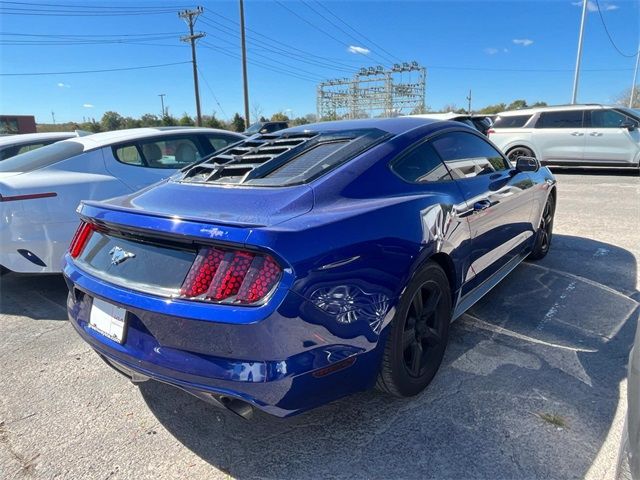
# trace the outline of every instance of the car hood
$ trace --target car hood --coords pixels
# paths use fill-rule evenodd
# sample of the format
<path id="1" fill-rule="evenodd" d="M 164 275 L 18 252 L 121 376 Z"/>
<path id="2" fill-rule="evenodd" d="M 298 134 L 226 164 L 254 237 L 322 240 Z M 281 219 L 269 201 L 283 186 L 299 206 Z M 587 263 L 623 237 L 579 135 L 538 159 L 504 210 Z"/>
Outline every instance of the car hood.
<path id="1" fill-rule="evenodd" d="M 170 180 L 147 188 L 132 194 L 100 202 L 84 202 L 97 206 L 147 215 L 192 220 L 209 223 L 237 226 L 254 227 L 272 226 L 308 212 L 313 208 L 313 190 L 305 185 L 273 188 L 267 187 L 224 186 L 181 183 Z"/>

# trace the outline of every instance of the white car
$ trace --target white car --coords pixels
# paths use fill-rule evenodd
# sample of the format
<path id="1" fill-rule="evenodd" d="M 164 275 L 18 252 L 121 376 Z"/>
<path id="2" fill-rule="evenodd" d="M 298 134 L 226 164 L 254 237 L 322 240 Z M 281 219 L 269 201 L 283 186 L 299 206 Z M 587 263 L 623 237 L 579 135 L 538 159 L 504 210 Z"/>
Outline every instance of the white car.
<path id="1" fill-rule="evenodd" d="M 38 133 L 10 135 L 0 137 L 0 161 L 14 156 L 20 154 L 63 140 L 88 134 L 91 132 L 78 131 L 74 132 L 60 132 Z"/>
<path id="2" fill-rule="evenodd" d="M 86 199 L 101 200 L 133 192 L 170 176 L 179 169 L 246 137 L 232 132 L 205 128 L 163 127 L 124 130 L 101 133 L 65 140 L 0 162 L 0 270 L 27 273 L 51 273 L 60 271 L 60 261 L 68 246 L 79 221 L 75 210 L 79 202 Z"/>
<path id="3" fill-rule="evenodd" d="M 640 167 L 640 116 L 637 111 L 623 107 L 588 104 L 535 108 L 504 112 L 497 115 L 492 127 L 488 132 L 489 138 L 506 153 L 510 161 L 514 162 L 518 156 L 534 156 L 545 165 L 607 167 Z"/>

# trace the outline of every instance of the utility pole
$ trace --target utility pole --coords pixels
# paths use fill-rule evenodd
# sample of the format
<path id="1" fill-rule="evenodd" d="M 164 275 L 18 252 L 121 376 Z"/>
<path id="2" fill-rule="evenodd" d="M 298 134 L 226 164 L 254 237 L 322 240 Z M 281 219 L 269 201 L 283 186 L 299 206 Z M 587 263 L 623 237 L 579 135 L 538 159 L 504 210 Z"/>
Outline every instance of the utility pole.
<path id="1" fill-rule="evenodd" d="M 633 104 L 635 95 L 636 86 L 638 70 L 640 61 L 640 44 L 637 52 L 636 55 L 636 61 L 631 91 L 628 108 L 633 108 Z"/>
<path id="2" fill-rule="evenodd" d="M 571 103 L 575 104 L 577 99 L 577 95 L 579 75 L 582 53 L 583 43 L 584 29 L 586 20 L 587 6 L 587 0 L 583 0 L 582 12 L 580 28 L 579 34 L 577 55 L 576 62 L 574 77 L 572 97 Z"/>
<path id="3" fill-rule="evenodd" d="M 241 39 L 242 64 L 243 78 L 244 106 L 245 128 L 248 128 L 250 124 L 249 107 L 248 82 L 247 73 L 247 59 L 246 55 L 245 32 L 244 9 L 244 4 L 243 0 L 239 0 L 240 21 Z"/>
<path id="4" fill-rule="evenodd" d="M 466 98 L 468 102 L 468 109 L 467 111 L 470 116 L 471 114 L 471 109 L 472 95 L 472 91 L 470 88 L 468 96 Z"/>
<path id="5" fill-rule="evenodd" d="M 53 111 L 51 111 L 52 120 L 53 124 L 56 124 L 55 117 L 55 112 Z"/>
<path id="6" fill-rule="evenodd" d="M 179 17 L 185 20 L 189 28 L 189 35 L 180 37 L 180 40 L 186 43 L 190 41 L 191 47 L 194 83 L 196 107 L 196 125 L 201 127 L 202 121 L 199 90 L 197 65 L 195 44 L 196 40 L 205 36 L 205 33 L 200 32 L 194 35 L 194 25 L 197 18 L 203 11 L 203 6 L 199 6 L 193 10 L 184 10 L 178 13 Z"/>
<path id="7" fill-rule="evenodd" d="M 161 100 L 161 104 L 162 118 L 166 117 L 165 116 L 164 98 L 167 95 L 163 93 L 158 95 L 159 96 Z"/>

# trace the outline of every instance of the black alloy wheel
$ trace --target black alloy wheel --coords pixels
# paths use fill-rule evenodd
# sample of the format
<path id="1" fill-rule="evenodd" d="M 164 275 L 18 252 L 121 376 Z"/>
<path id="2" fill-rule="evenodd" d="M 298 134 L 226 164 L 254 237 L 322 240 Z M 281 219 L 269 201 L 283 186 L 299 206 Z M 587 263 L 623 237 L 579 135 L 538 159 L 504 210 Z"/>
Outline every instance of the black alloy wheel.
<path id="1" fill-rule="evenodd" d="M 510 162 L 515 165 L 517 158 L 522 156 L 527 157 L 534 157 L 533 152 L 529 149 L 525 147 L 516 147 L 509 151 L 507 155 Z"/>
<path id="2" fill-rule="evenodd" d="M 546 203 L 542 214 L 534 248 L 528 258 L 532 260 L 537 260 L 546 256 L 549 250 L 551 244 L 555 209 L 555 204 L 554 197 L 550 195 Z"/>
<path id="3" fill-rule="evenodd" d="M 391 327 L 385 348 L 383 360 L 377 384 L 378 388 L 396 396 L 404 397 L 418 394 L 431 382 L 441 364 L 447 344 L 449 326 L 451 319 L 451 292 L 447 276 L 437 264 L 430 262 L 414 278 L 406 289 Z"/>

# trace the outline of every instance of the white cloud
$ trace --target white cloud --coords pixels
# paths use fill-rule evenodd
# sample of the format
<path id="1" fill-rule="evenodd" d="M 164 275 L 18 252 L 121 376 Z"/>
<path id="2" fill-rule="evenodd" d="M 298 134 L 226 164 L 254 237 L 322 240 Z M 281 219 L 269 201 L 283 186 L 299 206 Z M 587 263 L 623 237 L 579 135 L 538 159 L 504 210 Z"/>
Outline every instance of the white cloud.
<path id="1" fill-rule="evenodd" d="M 533 44 L 535 42 L 534 41 L 530 39 L 525 38 L 523 39 L 513 39 L 513 43 L 517 45 L 520 45 L 524 47 L 527 47 Z"/>
<path id="2" fill-rule="evenodd" d="M 352 45 L 348 47 L 347 51 L 351 53 L 357 54 L 368 55 L 370 52 L 370 50 L 366 48 Z"/>
<path id="3" fill-rule="evenodd" d="M 82 106 L 85 108 L 92 108 L 95 106 L 92 104 L 88 103 L 84 103 Z"/>
<path id="4" fill-rule="evenodd" d="M 503 52 L 506 53 L 510 52 L 509 51 L 509 49 L 507 48 L 503 48 Z"/>
<path id="5" fill-rule="evenodd" d="M 603 3 L 600 8 L 604 11 L 609 11 L 616 10 L 620 7 L 618 5 L 610 3 Z M 598 12 L 598 6 L 596 2 L 591 0 L 588 0 L 587 4 L 587 8 L 588 12 Z M 583 3 L 582 1 L 573 1 L 572 5 L 581 7 Z"/>
<path id="6" fill-rule="evenodd" d="M 490 55 L 494 55 L 498 53 L 500 51 L 496 48 L 486 48 L 482 51 L 487 54 Z"/>
<path id="7" fill-rule="evenodd" d="M 57 82 L 57 87 L 62 88 L 70 88 L 70 85 L 68 84 L 64 84 L 66 83 L 59 82 L 58 84 Z"/>

